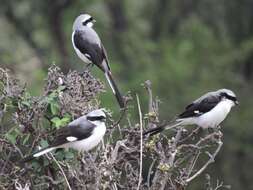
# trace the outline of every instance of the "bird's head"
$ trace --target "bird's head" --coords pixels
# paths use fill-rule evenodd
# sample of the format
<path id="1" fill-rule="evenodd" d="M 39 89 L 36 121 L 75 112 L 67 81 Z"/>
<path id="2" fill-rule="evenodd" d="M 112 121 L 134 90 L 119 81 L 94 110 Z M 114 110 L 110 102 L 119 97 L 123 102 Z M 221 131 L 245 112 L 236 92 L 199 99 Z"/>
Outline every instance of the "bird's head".
<path id="1" fill-rule="evenodd" d="M 230 100 L 233 104 L 234 105 L 238 105 L 239 103 L 239 101 L 238 101 L 236 96 L 234 92 L 228 89 L 221 89 L 217 91 L 222 98 L 228 100 Z"/>
<path id="2" fill-rule="evenodd" d="M 93 20 L 93 17 L 88 14 L 82 14 L 78 16 L 75 20 L 73 26 L 73 31 L 76 30 L 80 29 L 85 26 L 86 27 L 92 27 L 95 22 L 96 22 L 94 18 Z"/>
<path id="3" fill-rule="evenodd" d="M 90 121 L 92 123 L 105 122 L 106 118 L 106 114 L 104 113 L 103 109 L 96 109 L 98 110 L 94 110 L 88 113 L 86 117 L 88 121 Z"/>

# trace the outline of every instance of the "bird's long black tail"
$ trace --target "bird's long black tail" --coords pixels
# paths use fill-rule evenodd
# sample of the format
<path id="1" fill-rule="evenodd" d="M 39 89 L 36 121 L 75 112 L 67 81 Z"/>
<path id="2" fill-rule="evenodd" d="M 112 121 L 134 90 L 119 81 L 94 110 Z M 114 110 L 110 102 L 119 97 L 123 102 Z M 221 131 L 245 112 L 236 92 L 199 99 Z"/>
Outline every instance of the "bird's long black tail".
<path id="1" fill-rule="evenodd" d="M 182 121 L 177 121 L 176 119 L 176 121 L 170 124 L 168 124 L 156 127 L 157 128 L 153 128 L 148 130 L 143 133 L 143 136 L 146 136 L 148 133 L 150 137 L 151 136 L 161 132 L 166 129 L 167 131 L 167 129 L 171 129 L 175 127 L 180 126 L 182 123 Z"/>
<path id="2" fill-rule="evenodd" d="M 115 96 L 119 104 L 120 108 L 124 108 L 125 106 L 125 102 L 115 82 L 114 81 L 114 80 L 110 71 L 109 72 L 105 72 L 105 76 Z"/>
<path id="3" fill-rule="evenodd" d="M 166 128 L 164 126 L 160 126 L 160 127 L 153 128 L 144 132 L 143 135 L 144 136 L 146 136 L 148 134 L 151 136 L 161 132 Z"/>
<path id="4" fill-rule="evenodd" d="M 23 163 L 26 162 L 33 160 L 33 159 L 45 154 L 55 149 L 55 147 L 48 147 L 44 148 L 28 156 L 24 158 L 19 162 Z"/>

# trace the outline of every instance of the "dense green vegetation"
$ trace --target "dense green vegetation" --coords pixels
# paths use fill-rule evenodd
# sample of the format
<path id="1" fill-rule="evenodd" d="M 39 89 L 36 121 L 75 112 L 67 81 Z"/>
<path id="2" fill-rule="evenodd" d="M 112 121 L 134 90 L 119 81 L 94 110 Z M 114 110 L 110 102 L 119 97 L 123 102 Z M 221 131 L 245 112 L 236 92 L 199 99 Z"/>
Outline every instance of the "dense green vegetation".
<path id="1" fill-rule="evenodd" d="M 86 12 L 92 15 L 97 20 L 95 27 L 101 38 L 107 50 L 112 70 L 119 85 L 123 92 L 131 91 L 134 95 L 137 91 L 141 98 L 141 102 L 145 105 L 148 100 L 141 84 L 148 79 L 152 81 L 154 95 L 159 97 L 161 101 L 160 114 L 161 119 L 173 118 L 186 104 L 208 91 L 223 88 L 232 89 L 237 95 L 241 105 L 234 109 L 222 126 L 224 135 L 224 144 L 215 164 L 209 168 L 213 180 L 219 179 L 232 186 L 232 189 L 252 189 L 253 133 L 252 123 L 253 101 L 252 97 L 253 63 L 253 2 L 248 0 L 235 1 L 211 0 L 161 0 L 153 1 L 149 0 L 127 1 L 110 0 L 106 1 L 96 0 L 92 1 L 56 0 L 52 1 L 48 0 L 1 0 L 0 15 L 0 59 L 1 67 L 7 67 L 26 84 L 31 94 L 37 95 L 42 92 L 43 80 L 46 76 L 49 65 L 55 63 L 66 72 L 70 69 L 76 69 L 81 71 L 84 66 L 81 60 L 76 56 L 71 43 L 72 23 L 77 15 Z M 110 91 L 101 94 L 101 105 L 116 111 L 118 106 Z M 92 71 L 95 76 L 104 81 L 102 73 L 94 67 Z M 196 183 L 192 185 L 192 189 L 203 189 Z M 139 117 L 133 110 L 132 117 Z M 203 181 L 203 177 L 198 180 Z"/>

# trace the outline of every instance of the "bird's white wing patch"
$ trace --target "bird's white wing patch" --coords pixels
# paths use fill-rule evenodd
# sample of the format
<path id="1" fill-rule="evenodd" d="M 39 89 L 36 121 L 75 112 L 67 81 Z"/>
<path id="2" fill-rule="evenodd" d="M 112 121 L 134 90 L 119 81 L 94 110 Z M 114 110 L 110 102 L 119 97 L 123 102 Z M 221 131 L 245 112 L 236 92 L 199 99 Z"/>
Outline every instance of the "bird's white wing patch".
<path id="1" fill-rule="evenodd" d="M 199 110 L 195 110 L 195 111 L 193 112 L 197 114 L 201 112 Z"/>
<path id="2" fill-rule="evenodd" d="M 77 138 L 72 136 L 70 136 L 66 138 L 69 142 L 72 142 L 77 140 Z"/>
<path id="3" fill-rule="evenodd" d="M 90 60 L 91 58 L 91 56 L 90 55 L 86 53 L 87 54 L 84 54 L 86 58 Z"/>

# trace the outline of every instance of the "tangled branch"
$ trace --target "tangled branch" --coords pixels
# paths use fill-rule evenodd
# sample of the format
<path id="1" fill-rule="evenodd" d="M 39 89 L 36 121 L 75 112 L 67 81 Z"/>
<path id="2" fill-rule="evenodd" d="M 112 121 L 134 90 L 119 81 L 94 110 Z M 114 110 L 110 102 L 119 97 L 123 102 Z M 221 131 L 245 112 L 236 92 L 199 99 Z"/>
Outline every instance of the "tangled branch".
<path id="1" fill-rule="evenodd" d="M 45 146 L 52 136 L 55 129 L 67 124 L 71 120 L 99 107 L 99 102 L 95 97 L 101 92 L 105 92 L 102 83 L 94 78 L 90 73 L 86 72 L 81 75 L 74 71 L 64 75 L 58 67 L 52 66 L 49 70 L 43 95 L 36 97 L 29 94 L 19 81 L 11 77 L 6 70 L 0 68 L 0 117 L 2 121 L 0 139 L 1 156 L 0 165 L 1 176 L 0 183 L 0 189 L 24 189 L 46 188 L 61 189 L 65 188 L 74 189 L 132 189 L 171 190 L 182 189 L 186 187 L 206 171 L 209 165 L 213 163 L 222 146 L 222 133 L 218 131 L 211 132 L 203 131 L 202 133 L 194 128 L 187 128 L 179 127 L 170 131 L 143 139 L 142 131 L 158 126 L 161 122 L 159 116 L 159 100 L 153 96 L 151 82 L 147 81 L 143 84 L 149 98 L 147 114 L 141 106 L 137 95 L 137 105 L 132 102 L 132 106 L 137 106 L 137 111 L 133 112 L 129 109 L 124 110 L 120 117 L 108 124 L 108 131 L 105 137 L 103 146 L 98 146 L 95 150 L 88 153 L 80 154 L 72 150 L 58 151 L 54 153 L 53 160 L 44 156 L 23 166 L 18 165 L 17 161 L 34 150 L 37 145 Z M 140 117 L 137 121 L 129 116 L 130 111 Z M 121 124 L 122 118 L 126 119 L 127 123 Z M 218 183 L 216 190 L 223 185 Z"/>

